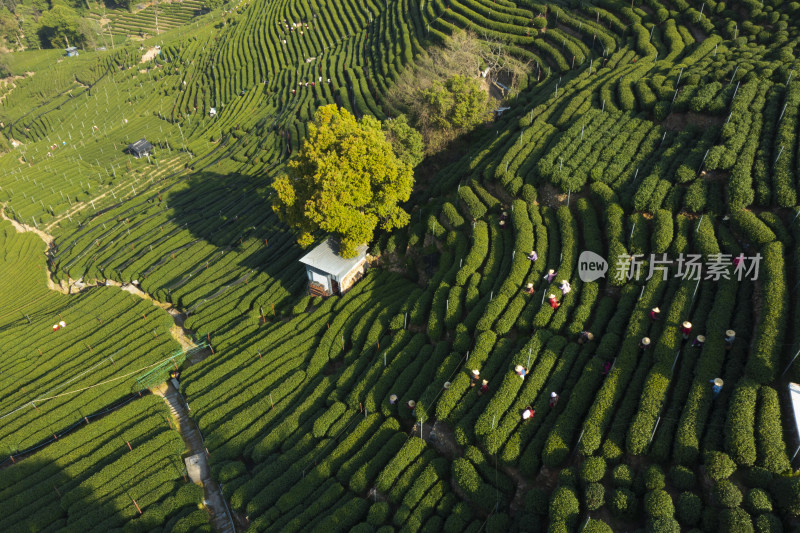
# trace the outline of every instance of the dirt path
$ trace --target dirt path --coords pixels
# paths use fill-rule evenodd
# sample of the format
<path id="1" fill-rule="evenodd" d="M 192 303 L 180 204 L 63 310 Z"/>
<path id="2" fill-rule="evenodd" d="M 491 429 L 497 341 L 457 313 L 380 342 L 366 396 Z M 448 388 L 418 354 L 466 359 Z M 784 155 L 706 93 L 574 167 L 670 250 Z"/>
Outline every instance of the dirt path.
<path id="1" fill-rule="evenodd" d="M 144 63 L 153 59 L 159 54 L 160 50 L 154 47 L 151 47 L 144 53 L 140 61 L 140 63 Z"/>
<path id="2" fill-rule="evenodd" d="M 173 317 L 174 325 L 169 332 L 185 351 L 197 347 L 192 338 L 193 332 L 184 328 L 185 314 L 168 303 L 161 302 L 156 300 L 133 284 L 124 284 L 106 279 L 105 286 L 116 286 L 136 296 L 149 301 L 165 310 Z M 48 288 L 66 294 L 78 292 L 94 285 L 86 285 L 80 280 L 64 280 L 59 283 L 55 283 L 52 278 L 52 274 L 48 269 Z M 0 218 L 9 221 L 18 233 L 31 232 L 37 234 L 46 244 L 48 248 L 53 243 L 54 237 L 38 229 L 18 222 L 6 216 L 4 212 L 5 203 L 0 208 Z M 188 363 L 193 364 L 207 357 L 211 352 L 207 349 L 198 352 Z"/>
<path id="3" fill-rule="evenodd" d="M 0 207 L 0 218 L 9 221 L 15 228 L 18 233 L 31 232 L 35 233 L 43 239 L 48 247 L 53 243 L 54 237 L 47 233 L 35 227 L 20 223 L 15 220 L 8 217 L 4 211 L 6 205 L 4 202 Z"/>
<path id="4" fill-rule="evenodd" d="M 211 478 L 205 447 L 196 425 L 189 415 L 188 407 L 183 398 L 170 382 L 166 382 L 153 389 L 153 393 L 163 398 L 169 407 L 177 426 L 191 456 L 196 457 L 199 468 L 199 481 L 204 489 L 204 503 L 210 514 L 212 523 L 216 531 L 223 533 L 237 533 L 232 516 L 216 481 Z M 124 284 L 111 280 L 105 280 L 105 286 L 116 286 L 129 293 L 146 300 L 165 310 L 172 316 L 174 323 L 170 333 L 185 351 L 197 347 L 192 338 L 192 332 L 184 328 L 186 315 L 168 303 L 157 301 L 133 284 Z M 5 203 L 0 208 L 0 217 L 10 222 L 18 233 L 31 232 L 37 234 L 46 244 L 48 249 L 53 241 L 52 236 L 40 230 L 17 222 L 7 217 L 4 212 Z M 74 287 L 78 292 L 92 285 L 85 285 L 79 280 L 64 281 L 60 284 L 54 283 L 48 269 L 48 287 L 68 295 Z M 207 357 L 211 352 L 205 349 L 196 354 L 188 364 L 194 363 Z"/>
<path id="5" fill-rule="evenodd" d="M 197 347 L 197 344 L 192 340 L 193 332 L 185 328 L 184 323 L 186 318 L 186 314 L 171 305 L 173 304 L 157 301 L 134 284 L 124 284 L 113 280 L 107 279 L 104 285 L 111 286 L 116 286 L 129 293 L 151 302 L 155 305 L 165 310 L 172 316 L 174 324 L 170 331 L 173 337 L 181 346 L 186 351 Z M 197 359 L 193 357 L 192 362 L 197 362 Z M 204 349 L 203 353 L 208 351 Z"/>
<path id="6" fill-rule="evenodd" d="M 529 481 L 515 468 L 501 464 L 500 467 L 502 471 L 512 478 L 516 485 L 516 489 L 515 494 L 510 504 L 510 510 L 513 512 L 522 512 L 525 508 L 525 496 L 530 487 Z"/>
<path id="7" fill-rule="evenodd" d="M 11 76 L 2 80 L 3 84 L 9 87 L 8 91 L 1 95 L 0 96 L 0 103 L 10 94 L 11 94 L 16 87 L 15 81 L 20 80 L 33 75 L 35 72 L 26 72 L 24 76 Z"/>
<path id="8" fill-rule="evenodd" d="M 189 415 L 189 409 L 183 398 L 169 381 L 153 390 L 154 394 L 162 397 L 167 404 L 175 422 L 188 450 L 188 456 L 196 459 L 199 481 L 204 490 L 204 503 L 211 517 L 212 524 L 218 533 L 235 533 L 236 531 L 228 506 L 216 481 L 211 477 L 207 457 L 207 453 L 200 433 L 196 425 Z"/>

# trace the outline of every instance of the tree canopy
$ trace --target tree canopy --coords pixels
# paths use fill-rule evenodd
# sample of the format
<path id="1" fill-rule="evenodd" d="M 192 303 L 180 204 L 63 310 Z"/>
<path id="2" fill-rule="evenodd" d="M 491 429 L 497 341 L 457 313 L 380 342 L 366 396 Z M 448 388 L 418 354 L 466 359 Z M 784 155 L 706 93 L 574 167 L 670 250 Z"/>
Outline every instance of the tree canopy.
<path id="1" fill-rule="evenodd" d="M 410 125 L 405 115 L 401 115 L 393 119 L 386 120 L 383 125 L 383 129 L 387 139 L 390 141 L 398 158 L 413 168 L 417 166 L 424 159 L 424 147 L 422 135 Z"/>
<path id="2" fill-rule="evenodd" d="M 358 121 L 350 112 L 333 104 L 318 108 L 308 128 L 307 136 L 301 148 L 288 164 L 286 174 L 276 179 L 272 186 L 276 193 L 272 208 L 283 221 L 301 231 L 298 241 L 303 247 L 312 244 L 317 230 L 336 235 L 340 240 L 340 254 L 344 257 L 354 257 L 358 246 L 371 240 L 376 226 L 388 230 L 404 226 L 409 222 L 409 216 L 398 204 L 409 199 L 413 185 L 413 172 L 411 166 L 396 155 L 378 120 L 368 115 Z"/>
<path id="3" fill-rule="evenodd" d="M 487 106 L 488 96 L 486 92 L 482 91 L 476 78 L 459 75 L 455 75 L 447 79 L 444 83 L 434 82 L 433 87 L 421 92 L 421 100 L 424 108 L 419 119 L 440 129 L 458 130 L 468 129 L 484 121 L 488 110 Z"/>
<path id="4" fill-rule="evenodd" d="M 40 33 L 44 40 L 54 47 L 69 46 L 76 46 L 82 43 L 82 36 L 79 29 L 80 18 L 74 9 L 66 5 L 61 4 L 52 6 L 53 8 L 43 13 L 39 20 L 40 26 Z"/>

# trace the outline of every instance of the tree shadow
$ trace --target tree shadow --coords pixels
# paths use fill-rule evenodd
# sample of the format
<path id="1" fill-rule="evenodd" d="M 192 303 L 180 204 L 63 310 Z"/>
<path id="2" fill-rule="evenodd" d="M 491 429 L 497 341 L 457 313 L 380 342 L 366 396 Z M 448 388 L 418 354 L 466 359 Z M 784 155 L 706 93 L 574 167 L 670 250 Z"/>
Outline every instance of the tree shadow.
<path id="1" fill-rule="evenodd" d="M 211 244 L 216 249 L 183 253 L 184 261 L 174 278 L 167 280 L 163 287 L 173 292 L 218 263 L 225 266 L 207 274 L 208 280 L 200 291 L 193 292 L 192 301 L 173 302 L 184 307 L 204 300 L 209 301 L 224 294 L 225 288 L 250 281 L 262 273 L 269 278 L 259 280 L 269 292 L 281 287 L 290 293 L 298 293 L 306 283 L 305 269 L 297 260 L 306 252 L 297 245 L 295 236 L 287 226 L 280 222 L 271 207 L 269 181 L 263 176 L 248 176 L 234 173 L 225 175 L 207 171 L 200 171 L 174 189 L 162 200 L 171 212 L 172 222 L 188 230 L 193 239 Z M 229 254 L 235 254 L 235 259 L 231 259 Z"/>
<path id="2" fill-rule="evenodd" d="M 51 460 L 45 460 L 33 457 L 25 459 L 18 459 L 17 462 L 0 470 L 0 531 L 41 531 L 47 529 L 53 530 L 72 527 L 77 518 L 84 523 L 100 524 L 108 520 L 124 523 L 125 519 L 117 508 L 110 502 L 93 497 L 92 491 L 65 472 L 62 466 Z"/>
<path id="3" fill-rule="evenodd" d="M 135 477 L 126 484 L 110 478 L 101 483 L 92 477 L 103 473 L 103 467 L 113 463 L 124 464 L 127 447 L 123 444 L 93 463 L 90 469 L 68 473 L 64 466 L 49 458 L 27 457 L 0 469 L 0 532 L 32 532 L 48 530 L 88 531 L 93 529 L 109 531 L 122 527 L 131 531 L 143 531 L 181 523 L 194 525 L 189 530 L 210 531 L 206 511 L 198 511 L 197 501 L 202 497 L 202 488 L 183 480 L 181 475 L 183 466 L 179 457 L 167 457 L 167 469 L 175 468 L 175 478 L 169 482 L 169 496 L 162 502 L 144 504 L 143 500 L 151 499 L 146 481 Z M 98 494 L 86 484 L 112 485 L 111 491 Z M 82 459 L 75 449 L 64 462 Z M 145 443 L 131 441 L 134 448 Z"/>

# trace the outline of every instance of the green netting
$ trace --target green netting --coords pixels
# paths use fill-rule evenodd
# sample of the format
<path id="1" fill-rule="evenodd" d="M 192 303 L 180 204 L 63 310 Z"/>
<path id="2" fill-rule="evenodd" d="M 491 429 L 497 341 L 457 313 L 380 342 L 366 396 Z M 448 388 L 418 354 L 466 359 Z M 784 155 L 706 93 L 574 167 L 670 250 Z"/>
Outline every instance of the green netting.
<path id="1" fill-rule="evenodd" d="M 168 359 L 162 362 L 137 378 L 136 383 L 136 390 L 145 390 L 165 382 L 170 376 L 171 371 L 179 369 L 181 364 L 189 357 L 195 353 L 209 347 L 205 341 L 188 350 L 178 350 Z"/>

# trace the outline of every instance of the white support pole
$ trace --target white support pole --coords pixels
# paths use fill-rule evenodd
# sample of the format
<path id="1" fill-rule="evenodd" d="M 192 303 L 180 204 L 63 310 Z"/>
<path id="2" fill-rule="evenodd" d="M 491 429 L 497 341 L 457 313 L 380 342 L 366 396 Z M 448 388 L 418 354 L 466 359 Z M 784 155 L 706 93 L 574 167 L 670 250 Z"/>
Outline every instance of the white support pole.
<path id="1" fill-rule="evenodd" d="M 793 357 L 782 373 L 781 376 L 783 376 L 789 369 L 800 354 L 800 350 L 798 350 L 798 351 Z"/>
<path id="2" fill-rule="evenodd" d="M 660 422 L 660 417 L 659 417 L 654 427 L 653 431 L 651 435 L 650 442 L 652 443 L 655 433 Z"/>
<path id="3" fill-rule="evenodd" d="M 674 369 L 677 363 L 680 354 L 680 350 L 679 348 L 676 352 L 675 356 L 671 370 L 671 376 L 674 372 Z"/>

